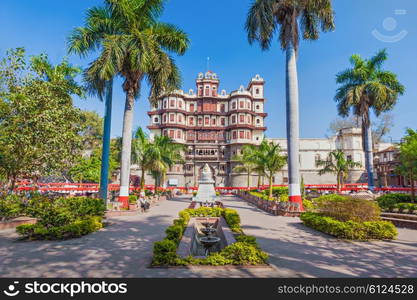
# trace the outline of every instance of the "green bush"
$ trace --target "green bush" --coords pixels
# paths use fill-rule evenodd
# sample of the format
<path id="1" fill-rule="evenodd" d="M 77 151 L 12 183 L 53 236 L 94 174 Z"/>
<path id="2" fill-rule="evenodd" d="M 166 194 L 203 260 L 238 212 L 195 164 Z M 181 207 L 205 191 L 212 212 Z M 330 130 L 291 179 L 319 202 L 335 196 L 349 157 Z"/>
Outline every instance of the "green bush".
<path id="1" fill-rule="evenodd" d="M 250 244 L 255 247 L 258 248 L 259 248 L 259 246 L 257 242 L 255 237 L 254 236 L 250 236 L 242 234 L 235 237 L 237 242 L 241 242 L 245 243 Z"/>
<path id="2" fill-rule="evenodd" d="M 88 217 L 82 220 L 77 220 L 73 222 L 60 226 L 46 227 L 40 223 L 32 224 L 28 224 L 17 226 L 16 230 L 22 237 L 34 240 L 56 240 L 72 238 L 80 237 L 82 236 L 98 230 L 102 228 L 101 217 L 95 216 L 97 217 Z"/>
<path id="3" fill-rule="evenodd" d="M 306 211 L 312 211 L 316 208 L 315 207 L 312 201 L 305 199 L 303 201 L 303 206 Z"/>
<path id="4" fill-rule="evenodd" d="M 321 199 L 317 204 L 317 209 L 320 214 L 330 217 L 343 222 L 350 221 L 360 222 L 371 221 L 375 221 L 379 220 L 380 216 L 380 210 L 378 206 L 375 202 L 367 200 L 353 198 L 343 197 L 342 198 L 336 197 L 326 199 Z"/>
<path id="5" fill-rule="evenodd" d="M 226 208 L 226 209 L 223 210 L 223 216 L 225 219 L 231 230 L 235 232 L 241 232 L 240 223 L 240 217 L 236 210 Z"/>
<path id="6" fill-rule="evenodd" d="M 137 202 L 138 196 L 134 195 L 129 195 L 129 204 L 136 204 Z"/>
<path id="7" fill-rule="evenodd" d="M 23 202 L 21 198 L 17 195 L 8 195 L 6 196 L 2 196 L 0 199 L 0 221 L 4 220 L 3 221 L 18 217 L 24 214 L 25 207 Z"/>
<path id="8" fill-rule="evenodd" d="M 396 204 L 401 203 L 408 203 L 412 202 L 411 196 L 407 194 L 394 193 L 392 194 L 386 194 L 379 197 L 376 200 L 381 208 L 387 209 L 391 209 L 395 208 Z"/>
<path id="9" fill-rule="evenodd" d="M 157 242 L 154 243 L 153 254 L 152 265 L 156 265 L 161 266 L 166 265 L 170 265 L 174 264 L 174 263 L 178 257 L 177 258 L 176 252 L 177 244 L 173 241 L 168 239 L 164 239 L 164 240 Z"/>
<path id="10" fill-rule="evenodd" d="M 30 216 L 37 218 L 37 224 L 24 227 L 17 228 L 17 232 L 24 237 L 32 239 L 63 239 L 77 237 L 84 235 L 102 228 L 101 220 L 105 212 L 104 202 L 100 199 L 84 197 L 61 198 L 53 199 L 41 196 L 31 197 L 26 208 L 26 213 Z"/>
<path id="11" fill-rule="evenodd" d="M 392 223 L 385 221 L 379 221 L 359 222 L 349 221 L 343 222 L 327 216 L 323 216 L 319 214 L 310 212 L 301 213 L 301 219 L 306 226 L 310 227 L 322 232 L 329 234 L 338 238 L 354 240 L 384 239 L 394 239 L 397 235 L 397 229 Z"/>
<path id="12" fill-rule="evenodd" d="M 173 225 L 169 227 L 168 227 L 165 232 L 167 236 L 165 237 L 168 239 L 173 241 L 177 244 L 178 244 L 182 237 L 184 226 L 178 225 Z"/>
<path id="13" fill-rule="evenodd" d="M 266 253 L 257 248 L 251 244 L 246 243 L 242 242 L 236 242 L 224 248 L 220 253 L 225 259 L 230 260 L 232 264 L 237 265 L 248 265 L 265 264 L 268 257 Z"/>

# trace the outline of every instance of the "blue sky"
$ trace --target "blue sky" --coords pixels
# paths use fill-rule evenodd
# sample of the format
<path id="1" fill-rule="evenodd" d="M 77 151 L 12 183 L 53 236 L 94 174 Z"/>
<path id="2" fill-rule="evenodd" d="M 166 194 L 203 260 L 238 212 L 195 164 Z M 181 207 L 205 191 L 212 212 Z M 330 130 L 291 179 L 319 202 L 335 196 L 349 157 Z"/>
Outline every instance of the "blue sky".
<path id="1" fill-rule="evenodd" d="M 390 135 L 394 139 L 399 139 L 403 134 L 406 127 L 417 128 L 417 17 L 417 0 L 333 0 L 336 14 L 336 31 L 322 35 L 319 41 L 313 42 L 302 42 L 298 64 L 300 91 L 300 104 L 301 138 L 323 137 L 327 133 L 328 124 L 336 117 L 336 108 L 333 99 L 336 89 L 335 74 L 349 66 L 348 59 L 354 52 L 369 57 L 382 48 L 388 48 L 389 60 L 384 67 L 398 74 L 399 79 L 407 88 L 405 95 L 401 97 L 394 111 L 395 126 Z M 183 75 L 183 89 L 195 88 L 194 80 L 199 71 L 206 71 L 206 58 L 210 57 L 210 68 L 221 77 L 221 87 L 229 91 L 237 89 L 242 84 L 246 85 L 249 79 L 256 74 L 263 76 L 267 82 L 266 88 L 268 137 L 285 137 L 285 58 L 277 43 L 267 52 L 262 52 L 257 45 L 249 46 L 243 26 L 251 0 L 204 1 L 200 0 L 185 0 L 177 1 L 169 0 L 162 17 L 163 21 L 174 23 L 186 31 L 191 39 L 191 47 L 185 55 L 176 59 Z M 102 0 L 79 0 L 67 1 L 45 0 L 0 0 L 0 57 L 9 48 L 24 46 L 29 54 L 47 53 L 52 62 L 57 62 L 66 55 L 66 37 L 72 28 L 83 25 L 84 11 L 90 7 L 101 4 Z M 119 79 L 114 96 L 112 135 L 119 136 L 121 132 L 124 97 Z M 148 117 L 147 86 L 144 86 L 142 96 L 135 106 L 135 127 L 148 125 Z M 99 100 L 92 98 L 75 100 L 75 104 L 81 108 L 96 111 L 102 115 L 104 106 Z M 85 67 L 94 56 L 81 60 L 75 56 L 69 56 L 70 61 L 78 66 Z M 386 43 L 383 39 L 406 36 L 394 43 Z M 373 34 L 375 30 L 386 37 L 377 39 Z"/>

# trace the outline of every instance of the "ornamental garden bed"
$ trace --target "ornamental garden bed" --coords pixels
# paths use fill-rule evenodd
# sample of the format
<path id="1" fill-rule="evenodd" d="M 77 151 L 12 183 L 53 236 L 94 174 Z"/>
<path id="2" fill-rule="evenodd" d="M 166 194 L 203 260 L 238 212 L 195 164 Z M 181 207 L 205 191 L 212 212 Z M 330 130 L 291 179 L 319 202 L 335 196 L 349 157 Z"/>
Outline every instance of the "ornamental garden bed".
<path id="1" fill-rule="evenodd" d="M 4 221 L 0 221 L 0 230 L 10 229 L 15 228 L 21 225 L 26 224 L 35 224 L 37 221 L 37 219 L 35 218 L 26 217 L 22 216 L 24 217 L 19 217 Z"/>
<path id="2" fill-rule="evenodd" d="M 251 266 L 268 267 L 267 261 L 268 255 L 260 249 L 255 237 L 246 235 L 242 231 L 240 224 L 240 217 L 236 211 L 228 208 L 214 208 L 202 207 L 197 209 L 185 209 L 179 213 L 179 218 L 174 220 L 173 225 L 167 228 L 166 233 L 166 238 L 161 241 L 154 243 L 153 255 L 151 267 L 178 267 L 215 266 L 240 267 Z M 192 230 L 192 223 L 207 218 L 212 222 L 220 222 L 216 227 L 218 231 L 219 225 L 223 227 L 222 232 L 225 235 L 223 248 L 204 257 L 200 255 L 192 256 L 190 250 L 185 248 L 188 240 L 188 246 L 191 246 Z M 226 232 L 230 229 L 230 235 Z"/>
<path id="3" fill-rule="evenodd" d="M 58 240 L 79 237 L 98 230 L 103 227 L 104 205 L 102 199 L 88 198 L 89 197 L 53 198 L 48 197 L 35 193 L 27 197 L 22 195 L 10 195 L 0 198 L 0 216 L 4 219 L 9 220 L 19 216 L 33 218 L 37 220 L 31 224 L 24 224 L 16 227 L 16 231 L 23 239 L 36 240 Z"/>
<path id="4" fill-rule="evenodd" d="M 338 238 L 344 239 L 361 241 L 374 240 L 388 240 L 395 239 L 398 234 L 396 227 L 390 222 L 382 220 L 380 214 L 380 210 L 377 204 L 373 201 L 351 198 L 338 195 L 327 195 L 318 198 L 313 201 L 314 208 L 312 212 L 306 212 L 301 214 L 300 218 L 304 224 L 309 227 Z"/>

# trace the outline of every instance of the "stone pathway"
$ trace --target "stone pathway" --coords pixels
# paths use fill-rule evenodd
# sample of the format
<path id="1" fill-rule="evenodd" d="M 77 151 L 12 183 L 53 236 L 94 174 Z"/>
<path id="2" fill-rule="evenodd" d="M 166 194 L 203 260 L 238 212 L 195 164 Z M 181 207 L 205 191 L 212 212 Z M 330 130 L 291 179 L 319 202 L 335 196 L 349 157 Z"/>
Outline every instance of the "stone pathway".
<path id="1" fill-rule="evenodd" d="M 7 277 L 335 277 L 354 276 L 417 277 L 417 231 L 401 229 L 399 239 L 393 242 L 375 242 L 357 243 L 340 241 L 304 227 L 297 218 L 288 218 L 272 216 L 234 197 L 224 197 L 225 206 L 237 209 L 241 216 L 243 229 L 248 234 L 256 236 L 262 248 L 270 254 L 271 269 L 231 269 L 227 270 L 205 269 L 191 267 L 187 269 L 168 269 L 148 268 L 151 259 L 153 242 L 160 240 L 166 236 L 164 232 L 181 209 L 187 208 L 188 200 L 181 198 L 164 201 L 154 207 L 147 213 L 129 217 L 111 218 L 111 225 L 100 231 L 81 238 L 65 241 L 18 241 L 14 230 L 0 230 L 0 277 Z"/>

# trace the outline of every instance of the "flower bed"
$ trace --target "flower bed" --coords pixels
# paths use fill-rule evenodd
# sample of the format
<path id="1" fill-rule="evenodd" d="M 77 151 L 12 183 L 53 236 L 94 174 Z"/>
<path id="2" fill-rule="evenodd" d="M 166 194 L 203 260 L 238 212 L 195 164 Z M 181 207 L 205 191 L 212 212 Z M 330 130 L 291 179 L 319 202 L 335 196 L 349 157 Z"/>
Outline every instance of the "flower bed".
<path id="1" fill-rule="evenodd" d="M 355 222 L 350 220 L 345 222 L 340 221 L 330 217 L 320 215 L 317 213 L 308 212 L 301 214 L 301 219 L 306 226 L 310 227 L 322 232 L 329 234 L 338 238 L 353 240 L 388 239 L 394 239 L 398 234 L 395 226 L 391 222 L 383 221 Z"/>
<path id="2" fill-rule="evenodd" d="M 224 266 L 225 265 L 265 265 L 268 255 L 260 249 L 256 241 L 255 237 L 244 235 L 240 226 L 240 217 L 236 211 L 228 208 L 212 208 L 202 207 L 197 209 L 185 209 L 179 213 L 179 218 L 173 221 L 173 225 L 167 228 L 166 232 L 167 236 L 161 241 L 155 243 L 153 253 L 152 266 L 176 266 L 199 265 Z M 223 217 L 234 234 L 235 234 L 236 242 L 224 248 L 219 252 L 212 253 L 205 258 L 195 258 L 191 256 L 184 258 L 180 258 L 176 252 L 187 224 L 192 217 Z"/>
<path id="3" fill-rule="evenodd" d="M 104 204 L 101 199 L 97 199 L 84 197 L 62 198 L 52 199 L 39 195 L 35 195 L 29 199 L 25 206 L 24 210 L 26 215 L 37 219 L 37 223 L 17 226 L 16 230 L 23 238 L 39 240 L 64 239 L 79 237 L 98 230 L 103 227 L 102 220 L 104 213 Z"/>

